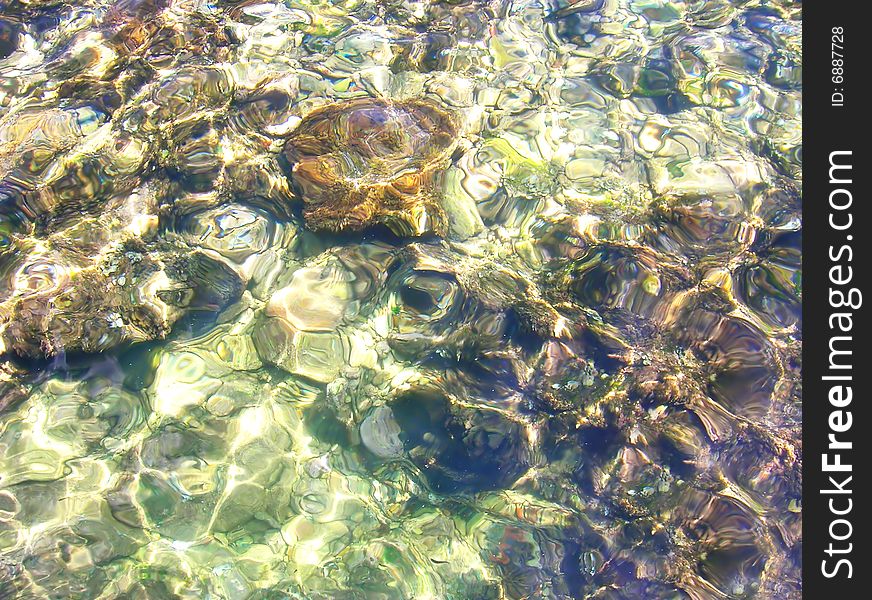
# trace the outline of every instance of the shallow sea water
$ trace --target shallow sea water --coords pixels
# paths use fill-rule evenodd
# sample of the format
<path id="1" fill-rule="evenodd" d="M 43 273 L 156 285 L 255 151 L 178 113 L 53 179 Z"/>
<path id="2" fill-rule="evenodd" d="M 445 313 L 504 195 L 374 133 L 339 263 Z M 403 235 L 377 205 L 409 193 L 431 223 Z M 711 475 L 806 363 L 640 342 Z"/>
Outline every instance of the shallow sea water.
<path id="1" fill-rule="evenodd" d="M 622 600 L 796 599 L 800 598 L 801 510 L 801 3 L 784 0 L 507 0 L 397 1 L 0 0 L 0 598 L 149 599 L 573 599 Z"/>

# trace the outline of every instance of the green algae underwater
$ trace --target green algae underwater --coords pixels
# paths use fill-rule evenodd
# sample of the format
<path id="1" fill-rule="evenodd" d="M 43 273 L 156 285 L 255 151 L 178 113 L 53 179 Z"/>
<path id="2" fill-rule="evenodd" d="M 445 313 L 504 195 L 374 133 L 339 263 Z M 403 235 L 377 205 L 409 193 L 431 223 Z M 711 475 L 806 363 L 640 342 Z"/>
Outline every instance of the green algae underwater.
<path id="1" fill-rule="evenodd" d="M 464 600 L 531 599 L 647 600 L 798 599 L 801 593 L 801 3 L 787 0 L 454 0 L 446 1 L 0 0 L 0 598 Z"/>

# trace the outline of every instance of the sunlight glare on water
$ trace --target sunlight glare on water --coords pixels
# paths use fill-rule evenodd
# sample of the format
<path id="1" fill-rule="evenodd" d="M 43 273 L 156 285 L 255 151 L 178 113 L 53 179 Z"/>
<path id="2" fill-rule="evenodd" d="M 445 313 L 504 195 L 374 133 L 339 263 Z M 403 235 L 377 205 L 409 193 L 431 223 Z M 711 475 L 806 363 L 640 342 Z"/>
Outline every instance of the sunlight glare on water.
<path id="1" fill-rule="evenodd" d="M 799 600 L 801 589 L 801 144 L 802 4 L 789 0 L 279 0 L 85 0 L 0 0 L 0 599 L 382 599 Z"/>

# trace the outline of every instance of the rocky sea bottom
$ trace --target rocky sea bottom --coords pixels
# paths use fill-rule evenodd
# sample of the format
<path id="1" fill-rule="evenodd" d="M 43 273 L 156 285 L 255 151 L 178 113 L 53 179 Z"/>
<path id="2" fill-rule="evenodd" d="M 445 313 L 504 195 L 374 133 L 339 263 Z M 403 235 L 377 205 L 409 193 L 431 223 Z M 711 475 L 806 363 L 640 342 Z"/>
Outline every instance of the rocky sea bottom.
<path id="1" fill-rule="evenodd" d="M 500 0 L 400 1 L 0 0 L 0 598 L 78 599 L 789 600 L 801 598 L 801 3 L 788 0 Z"/>

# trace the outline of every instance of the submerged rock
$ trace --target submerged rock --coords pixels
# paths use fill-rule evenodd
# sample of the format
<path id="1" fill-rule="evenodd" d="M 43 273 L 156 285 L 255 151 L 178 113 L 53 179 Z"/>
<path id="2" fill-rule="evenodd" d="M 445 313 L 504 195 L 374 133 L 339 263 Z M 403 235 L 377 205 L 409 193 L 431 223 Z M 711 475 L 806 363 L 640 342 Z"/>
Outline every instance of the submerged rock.
<path id="1" fill-rule="evenodd" d="M 347 313 L 354 313 L 354 300 L 350 273 L 335 261 L 324 265 L 317 265 L 300 269 L 295 272 L 288 286 L 275 292 L 267 304 L 265 311 L 266 317 L 255 330 L 254 341 L 262 360 L 275 364 L 292 373 L 323 382 L 328 382 L 337 376 L 346 358 L 347 345 L 338 329 Z"/>
<path id="2" fill-rule="evenodd" d="M 18 24 L 5 19 L 0 19 L 0 59 L 5 59 L 12 55 L 18 48 L 20 35 Z"/>
<path id="3" fill-rule="evenodd" d="M 227 266 L 201 253 L 191 254 L 182 250 L 168 251 L 157 256 L 133 247 L 121 247 L 98 262 L 89 264 L 86 258 L 74 252 L 66 251 L 40 256 L 29 255 L 16 274 L 16 289 L 14 294 L 0 305 L 0 351 L 36 358 L 49 357 L 66 352 L 101 352 L 124 343 L 146 341 L 166 337 L 174 323 L 189 310 L 218 311 L 240 296 L 243 285 L 238 275 Z"/>
<path id="4" fill-rule="evenodd" d="M 448 221 L 439 202 L 437 180 L 456 146 L 459 128 L 451 115 L 433 103 L 421 100 L 389 101 L 380 99 L 364 98 L 330 105 L 316 110 L 302 121 L 285 146 L 284 155 L 290 164 L 294 183 L 305 204 L 304 215 L 308 226 L 315 230 L 358 231 L 381 223 L 400 236 L 413 236 L 428 233 L 445 234 Z"/>
<path id="5" fill-rule="evenodd" d="M 399 436 L 412 461 L 420 468 L 431 487 L 439 493 L 472 492 L 508 487 L 521 477 L 531 465 L 531 452 L 524 425 L 505 413 L 482 406 L 470 406 L 457 402 L 438 390 L 423 389 L 409 391 L 395 400 L 390 406 L 400 431 Z"/>

